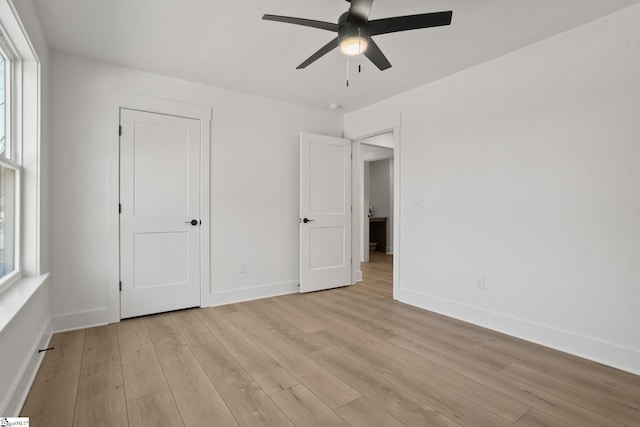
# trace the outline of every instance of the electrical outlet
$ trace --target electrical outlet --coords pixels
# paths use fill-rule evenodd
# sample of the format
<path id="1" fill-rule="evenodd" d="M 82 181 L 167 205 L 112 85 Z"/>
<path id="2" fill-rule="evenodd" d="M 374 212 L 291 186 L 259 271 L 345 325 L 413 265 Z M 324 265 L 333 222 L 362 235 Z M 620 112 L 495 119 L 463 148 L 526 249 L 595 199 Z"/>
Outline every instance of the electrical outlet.
<path id="1" fill-rule="evenodd" d="M 476 281 L 476 289 L 479 290 L 485 290 L 486 286 L 486 278 L 484 277 L 479 277 Z"/>
<path id="2" fill-rule="evenodd" d="M 240 274 L 246 273 L 246 262 L 243 261 L 238 263 L 238 273 L 242 273 Z"/>

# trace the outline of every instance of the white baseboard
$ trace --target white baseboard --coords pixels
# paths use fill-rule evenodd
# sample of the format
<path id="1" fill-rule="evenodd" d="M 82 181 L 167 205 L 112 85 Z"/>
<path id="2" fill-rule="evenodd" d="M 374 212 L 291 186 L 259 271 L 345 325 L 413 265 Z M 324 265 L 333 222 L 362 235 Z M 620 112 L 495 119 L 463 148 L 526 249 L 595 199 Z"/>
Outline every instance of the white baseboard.
<path id="1" fill-rule="evenodd" d="M 50 323 L 46 323 L 41 330 L 39 335 L 40 339 L 32 345 L 31 357 L 26 358 L 15 383 L 10 398 L 2 405 L 1 416 L 18 416 L 25 402 L 45 354 L 45 353 L 39 353 L 38 350 L 46 348 L 51 340 Z"/>
<path id="2" fill-rule="evenodd" d="M 103 308 L 101 309 L 58 315 L 53 317 L 51 328 L 54 333 L 59 332 L 63 332 L 86 328 L 104 325 L 109 323 L 109 308 Z"/>
<path id="3" fill-rule="evenodd" d="M 229 290 L 214 292 L 211 293 L 210 302 L 212 307 L 241 302 L 295 293 L 299 293 L 298 280 L 292 282 L 288 282 L 272 284 Z"/>
<path id="4" fill-rule="evenodd" d="M 356 278 L 355 283 L 363 281 L 363 274 L 361 270 L 358 270 L 356 273 Z"/>
<path id="5" fill-rule="evenodd" d="M 568 353 L 635 374 L 640 376 L 640 351 L 562 330 L 532 322 L 527 320 L 488 311 L 482 309 L 410 290 L 399 289 L 398 301 L 471 323 Z"/>

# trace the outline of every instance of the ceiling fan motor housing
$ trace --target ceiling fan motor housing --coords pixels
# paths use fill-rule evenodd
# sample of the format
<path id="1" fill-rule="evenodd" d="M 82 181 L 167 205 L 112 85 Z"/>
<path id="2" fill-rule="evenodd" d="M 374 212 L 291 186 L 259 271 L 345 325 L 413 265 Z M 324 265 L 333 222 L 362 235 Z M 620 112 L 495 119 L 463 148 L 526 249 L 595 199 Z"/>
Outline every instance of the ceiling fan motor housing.
<path id="1" fill-rule="evenodd" d="M 340 16 L 338 23 L 338 43 L 340 43 L 344 40 L 349 38 L 358 37 L 365 39 L 368 39 L 367 26 L 367 21 L 358 19 L 357 17 L 352 15 L 350 20 L 346 20 L 349 16 L 348 11 Z"/>

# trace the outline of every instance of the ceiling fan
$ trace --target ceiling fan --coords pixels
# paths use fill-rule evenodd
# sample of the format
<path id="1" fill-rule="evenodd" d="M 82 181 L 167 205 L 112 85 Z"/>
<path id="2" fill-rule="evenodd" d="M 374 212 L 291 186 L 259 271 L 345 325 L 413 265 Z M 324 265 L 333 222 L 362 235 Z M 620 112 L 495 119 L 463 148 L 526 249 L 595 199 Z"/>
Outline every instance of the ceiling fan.
<path id="1" fill-rule="evenodd" d="M 371 37 L 378 35 L 409 30 L 450 25 L 452 18 L 452 11 L 429 13 L 403 16 L 372 20 L 368 18 L 374 0 L 345 0 L 351 3 L 349 10 L 340 16 L 337 24 L 328 22 L 292 17 L 265 14 L 261 19 L 265 20 L 283 22 L 336 32 L 337 36 L 298 66 L 297 69 L 303 69 L 334 49 L 340 47 L 341 51 L 348 55 L 357 55 L 362 53 L 382 71 L 390 68 L 391 64 Z"/>

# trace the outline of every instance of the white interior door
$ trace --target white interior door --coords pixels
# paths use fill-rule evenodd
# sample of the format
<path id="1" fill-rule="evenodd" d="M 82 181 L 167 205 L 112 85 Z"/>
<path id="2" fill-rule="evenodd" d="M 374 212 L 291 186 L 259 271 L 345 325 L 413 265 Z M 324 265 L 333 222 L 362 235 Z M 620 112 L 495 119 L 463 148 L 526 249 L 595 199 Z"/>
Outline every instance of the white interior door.
<path id="1" fill-rule="evenodd" d="M 125 318 L 191 307 L 200 306 L 200 161 L 199 157 L 201 140 L 200 121 L 185 118 L 132 110 L 121 109 L 120 168 L 120 201 L 121 205 L 120 226 L 121 318 Z"/>
<path id="2" fill-rule="evenodd" d="M 351 140 L 303 133 L 301 137 L 300 230 L 300 292 L 308 292 L 339 287 L 351 284 Z"/>

